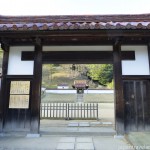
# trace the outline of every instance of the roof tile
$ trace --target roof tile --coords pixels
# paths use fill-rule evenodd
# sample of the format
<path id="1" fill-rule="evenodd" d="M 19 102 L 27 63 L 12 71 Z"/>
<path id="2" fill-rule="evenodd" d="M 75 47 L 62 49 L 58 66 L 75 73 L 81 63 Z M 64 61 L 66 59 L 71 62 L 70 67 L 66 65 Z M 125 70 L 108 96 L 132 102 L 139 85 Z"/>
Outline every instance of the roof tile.
<path id="1" fill-rule="evenodd" d="M 103 29 L 101 30 L 109 29 L 113 30 L 114 29 L 131 29 L 129 30 L 138 29 L 150 29 L 150 14 L 144 14 L 142 15 L 116 15 L 86 16 L 34 16 L 18 17 L 12 16 L 14 17 L 6 16 L 0 16 L 0 31 L 17 31 L 17 30 L 22 31 L 26 31 L 49 30 L 77 30 L 81 29 L 88 30 L 96 30 Z"/>

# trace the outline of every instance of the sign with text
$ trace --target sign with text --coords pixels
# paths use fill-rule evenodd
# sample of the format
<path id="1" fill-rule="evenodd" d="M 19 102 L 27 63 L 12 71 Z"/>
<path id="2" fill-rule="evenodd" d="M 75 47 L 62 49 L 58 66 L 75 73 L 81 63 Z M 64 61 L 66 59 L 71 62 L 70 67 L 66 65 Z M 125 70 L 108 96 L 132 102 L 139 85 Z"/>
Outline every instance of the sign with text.
<path id="1" fill-rule="evenodd" d="M 29 94 L 30 90 L 30 81 L 11 81 L 10 90 L 10 94 Z"/>
<path id="2" fill-rule="evenodd" d="M 29 108 L 29 101 L 30 85 L 30 81 L 11 81 L 10 88 L 10 93 L 9 104 L 9 108 L 12 108 L 25 109 Z"/>
<path id="3" fill-rule="evenodd" d="M 25 109 L 29 108 L 29 95 L 10 95 L 9 108 L 16 108 Z"/>

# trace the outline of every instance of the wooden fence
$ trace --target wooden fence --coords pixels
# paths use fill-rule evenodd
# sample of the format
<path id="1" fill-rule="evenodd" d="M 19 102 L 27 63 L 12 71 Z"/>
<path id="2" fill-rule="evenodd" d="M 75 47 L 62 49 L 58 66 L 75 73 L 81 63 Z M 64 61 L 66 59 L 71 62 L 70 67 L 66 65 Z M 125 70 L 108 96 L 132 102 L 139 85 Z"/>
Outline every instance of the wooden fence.
<path id="1" fill-rule="evenodd" d="M 43 118 L 50 118 L 48 119 L 53 118 L 62 118 L 66 119 L 67 117 L 67 103 L 41 103 L 40 113 L 40 117 Z"/>
<path id="2" fill-rule="evenodd" d="M 98 119 L 98 103 L 41 103 L 41 107 L 40 112 L 41 120 L 42 118 L 49 119 Z"/>

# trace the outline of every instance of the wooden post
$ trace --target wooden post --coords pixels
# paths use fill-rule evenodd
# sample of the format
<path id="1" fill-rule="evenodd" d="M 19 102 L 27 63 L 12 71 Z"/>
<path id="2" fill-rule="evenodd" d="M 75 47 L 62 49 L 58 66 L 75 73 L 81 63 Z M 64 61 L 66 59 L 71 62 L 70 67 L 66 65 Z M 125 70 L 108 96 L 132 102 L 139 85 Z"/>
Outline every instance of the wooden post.
<path id="1" fill-rule="evenodd" d="M 148 50 L 148 54 L 149 64 L 149 70 L 150 68 L 150 42 L 149 40 L 147 46 Z"/>
<path id="2" fill-rule="evenodd" d="M 6 107 L 5 103 L 6 105 L 6 99 L 5 101 L 6 95 L 6 78 L 8 67 L 9 50 L 9 44 L 8 46 L 5 42 L 5 44 L 2 44 L 1 46 L 4 51 L 3 53 L 3 57 L 2 72 L 1 82 L 0 97 L 0 132 L 3 132 L 3 126 L 4 120 Z"/>
<path id="3" fill-rule="evenodd" d="M 149 94 L 150 88 L 150 79 L 148 79 L 146 89 L 147 87 L 146 92 L 147 90 L 146 94 L 147 92 L 146 98 L 145 102 L 144 100 L 145 106 L 144 108 L 145 114 L 144 118 L 145 116 L 145 131 L 148 131 L 149 133 L 150 129 L 150 118 L 149 120 L 150 116 L 150 108 L 149 110 L 150 106 L 150 92 Z M 149 66 L 149 70 L 150 68 L 150 40 L 149 39 L 147 46 L 148 52 Z"/>
<path id="4" fill-rule="evenodd" d="M 36 41 L 35 45 L 34 60 L 34 75 L 32 84 L 32 88 L 31 105 L 31 134 L 39 134 L 40 117 L 40 110 L 41 94 L 41 87 L 42 71 L 42 49 L 41 40 L 37 38 Z"/>
<path id="5" fill-rule="evenodd" d="M 113 46 L 113 57 L 114 73 L 114 80 L 115 88 L 114 92 L 115 100 L 115 128 L 118 136 L 119 134 L 123 135 L 125 131 L 124 120 L 124 106 L 123 91 L 122 75 L 122 71 L 121 56 L 121 46 L 120 42 L 116 40 L 116 42 Z"/>

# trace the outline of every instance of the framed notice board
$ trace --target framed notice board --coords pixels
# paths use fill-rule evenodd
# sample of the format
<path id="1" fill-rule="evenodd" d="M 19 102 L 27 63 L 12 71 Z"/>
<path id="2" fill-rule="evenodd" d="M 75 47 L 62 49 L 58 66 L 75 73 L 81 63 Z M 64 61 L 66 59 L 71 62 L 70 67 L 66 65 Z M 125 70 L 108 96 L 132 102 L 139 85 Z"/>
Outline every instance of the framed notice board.
<path id="1" fill-rule="evenodd" d="M 29 107 L 30 90 L 30 81 L 11 81 L 10 85 L 10 89 L 9 104 L 9 108 L 20 109 L 28 109 Z"/>

